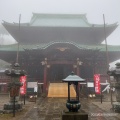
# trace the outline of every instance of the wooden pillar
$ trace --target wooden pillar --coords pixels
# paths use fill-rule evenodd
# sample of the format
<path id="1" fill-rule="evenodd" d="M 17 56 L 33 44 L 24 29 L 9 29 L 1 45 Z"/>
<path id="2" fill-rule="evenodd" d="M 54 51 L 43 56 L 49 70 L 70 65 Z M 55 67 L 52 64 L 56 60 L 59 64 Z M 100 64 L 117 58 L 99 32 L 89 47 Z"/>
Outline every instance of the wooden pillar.
<path id="1" fill-rule="evenodd" d="M 76 100 L 80 101 L 79 100 L 79 87 L 78 89 L 79 85 L 77 81 L 76 86 Z"/>
<path id="2" fill-rule="evenodd" d="M 79 94 L 78 90 L 79 92 L 80 88 L 80 83 L 78 82 L 76 86 L 77 88 L 76 89 L 77 91 L 75 92 L 78 92 L 77 94 Z M 80 66 L 78 64 L 77 69 L 77 75 L 80 76 L 80 67 L 79 69 Z M 79 95 L 78 96 L 78 101 L 79 99 Z"/>
<path id="3" fill-rule="evenodd" d="M 70 101 L 70 82 L 68 82 L 68 101 Z"/>
<path id="4" fill-rule="evenodd" d="M 80 76 L 80 69 L 78 64 L 77 69 L 77 75 Z"/>
<path id="5" fill-rule="evenodd" d="M 43 91 L 46 92 L 47 82 L 47 65 L 45 65 L 44 68 L 44 79 L 43 83 L 44 83 L 43 87 Z"/>

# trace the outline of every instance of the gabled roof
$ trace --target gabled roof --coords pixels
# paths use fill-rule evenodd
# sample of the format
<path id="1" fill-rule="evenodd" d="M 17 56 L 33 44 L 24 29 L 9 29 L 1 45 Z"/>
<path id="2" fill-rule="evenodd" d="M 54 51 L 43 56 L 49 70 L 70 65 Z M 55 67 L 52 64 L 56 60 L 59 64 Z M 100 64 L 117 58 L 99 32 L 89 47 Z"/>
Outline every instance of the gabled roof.
<path id="1" fill-rule="evenodd" d="M 48 43 L 52 41 L 59 41 L 68 42 L 73 41 L 77 43 L 78 44 L 83 44 L 90 45 L 95 44 L 93 45 L 100 44 L 105 39 L 104 36 L 104 27 L 102 23 L 102 25 L 92 24 L 89 23 L 86 17 L 86 14 L 39 14 L 33 13 L 33 17 L 31 19 L 30 23 L 22 23 L 21 22 L 20 27 L 18 23 L 12 23 L 4 22 L 3 24 L 4 26 L 7 30 L 14 38 L 17 42 L 18 40 L 20 44 L 31 44 Z M 108 37 L 116 28 L 118 26 L 117 23 L 113 23 L 115 24 L 111 24 L 107 25 L 106 23 L 106 37 Z"/>

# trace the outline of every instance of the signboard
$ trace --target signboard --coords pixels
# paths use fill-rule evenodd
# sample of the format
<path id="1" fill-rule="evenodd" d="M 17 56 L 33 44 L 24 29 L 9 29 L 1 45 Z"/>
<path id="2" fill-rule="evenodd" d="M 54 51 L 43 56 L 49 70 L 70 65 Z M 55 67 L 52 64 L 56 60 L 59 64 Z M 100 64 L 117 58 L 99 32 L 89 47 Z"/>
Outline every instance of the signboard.
<path id="1" fill-rule="evenodd" d="M 87 82 L 87 87 L 94 87 L 94 83 L 92 82 Z"/>
<path id="2" fill-rule="evenodd" d="M 28 82 L 27 84 L 27 88 L 35 88 L 33 87 L 37 86 L 37 82 Z"/>
<path id="3" fill-rule="evenodd" d="M 101 92 L 100 88 L 101 90 L 100 85 L 100 74 L 95 74 L 94 77 L 95 89 L 96 94 L 100 94 Z"/>
<path id="4" fill-rule="evenodd" d="M 0 85 L 6 85 L 8 83 L 0 83 Z"/>
<path id="5" fill-rule="evenodd" d="M 20 82 L 23 84 L 20 88 L 20 93 L 21 95 L 25 95 L 26 93 L 26 76 L 21 76 L 20 78 Z"/>

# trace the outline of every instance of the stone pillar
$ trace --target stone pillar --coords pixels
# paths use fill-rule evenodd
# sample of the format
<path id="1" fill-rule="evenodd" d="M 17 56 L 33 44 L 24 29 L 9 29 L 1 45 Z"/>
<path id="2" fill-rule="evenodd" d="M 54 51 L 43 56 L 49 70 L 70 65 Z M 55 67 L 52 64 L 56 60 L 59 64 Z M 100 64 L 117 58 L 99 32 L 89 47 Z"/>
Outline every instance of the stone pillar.
<path id="1" fill-rule="evenodd" d="M 119 83 L 115 83 L 111 86 L 115 87 L 116 95 L 116 101 L 119 102 L 120 102 L 120 81 Z"/>

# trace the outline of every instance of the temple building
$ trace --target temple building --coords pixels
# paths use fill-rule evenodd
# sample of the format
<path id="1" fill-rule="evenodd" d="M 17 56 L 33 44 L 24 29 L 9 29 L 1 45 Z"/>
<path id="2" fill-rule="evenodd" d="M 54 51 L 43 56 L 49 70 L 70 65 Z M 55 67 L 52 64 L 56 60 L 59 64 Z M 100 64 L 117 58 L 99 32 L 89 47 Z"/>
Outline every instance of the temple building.
<path id="1" fill-rule="evenodd" d="M 16 44 L 0 46 L 0 59 L 4 60 L 12 64 L 16 61 L 17 52 L 19 49 L 19 62 L 22 68 L 27 71 L 27 75 L 28 81 L 37 81 L 44 84 L 45 89 L 48 82 L 59 82 L 73 71 L 78 75 L 83 78 L 88 80 L 92 80 L 94 74 L 101 74 L 106 75 L 107 68 L 106 55 L 106 45 L 101 44 L 104 40 L 106 34 L 106 38 L 116 29 L 118 25 L 117 23 L 109 24 L 105 24 L 105 32 L 104 29 L 104 24 L 98 25 L 100 24 L 93 24 L 89 23 L 86 17 L 86 14 L 42 14 L 34 13 L 29 23 L 9 23 L 4 21 L 2 24 L 6 29 L 19 44 Z M 116 46 L 108 45 L 109 63 L 114 61 L 120 58 L 120 46 Z"/>

